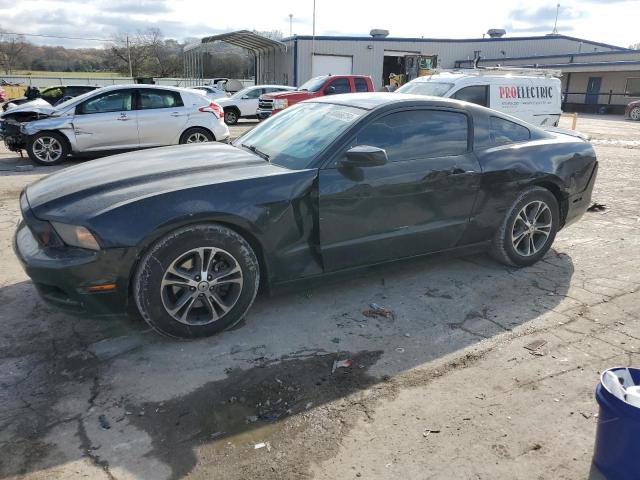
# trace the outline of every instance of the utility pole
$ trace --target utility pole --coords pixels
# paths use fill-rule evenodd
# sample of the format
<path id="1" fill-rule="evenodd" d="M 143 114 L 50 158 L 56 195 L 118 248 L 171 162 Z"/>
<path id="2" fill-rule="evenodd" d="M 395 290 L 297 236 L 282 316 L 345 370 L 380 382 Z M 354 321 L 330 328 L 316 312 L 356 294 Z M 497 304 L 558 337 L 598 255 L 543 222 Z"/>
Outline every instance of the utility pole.
<path id="1" fill-rule="evenodd" d="M 126 45 L 128 58 L 129 68 L 130 78 L 131 76 L 133 81 L 133 74 L 131 58 L 130 46 L 129 37 L 127 33 L 126 40 Z"/>
<path id="2" fill-rule="evenodd" d="M 315 53 L 315 33 L 316 13 L 316 0 L 313 0 L 313 17 L 312 38 L 312 60 L 313 62 L 313 57 Z"/>
<path id="3" fill-rule="evenodd" d="M 560 3 L 558 3 L 557 6 L 555 21 L 554 26 L 552 33 L 552 34 L 556 35 L 558 34 L 557 25 L 560 7 Z"/>
<path id="4" fill-rule="evenodd" d="M 288 36 L 292 37 L 293 36 L 292 33 L 292 22 L 293 14 L 290 13 L 289 15 L 290 25 L 290 35 Z"/>

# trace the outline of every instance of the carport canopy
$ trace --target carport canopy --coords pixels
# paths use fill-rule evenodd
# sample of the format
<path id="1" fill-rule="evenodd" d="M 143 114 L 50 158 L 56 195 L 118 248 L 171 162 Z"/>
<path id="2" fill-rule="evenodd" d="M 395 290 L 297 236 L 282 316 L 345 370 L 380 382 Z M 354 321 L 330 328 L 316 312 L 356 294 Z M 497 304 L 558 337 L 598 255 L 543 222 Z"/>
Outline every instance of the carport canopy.
<path id="1" fill-rule="evenodd" d="M 241 30 L 205 37 L 203 37 L 199 43 L 194 43 L 185 47 L 185 51 L 198 47 L 204 44 L 218 41 L 222 41 L 229 44 L 247 49 L 255 53 L 271 49 L 287 49 L 283 43 L 263 36 L 248 30 Z"/>

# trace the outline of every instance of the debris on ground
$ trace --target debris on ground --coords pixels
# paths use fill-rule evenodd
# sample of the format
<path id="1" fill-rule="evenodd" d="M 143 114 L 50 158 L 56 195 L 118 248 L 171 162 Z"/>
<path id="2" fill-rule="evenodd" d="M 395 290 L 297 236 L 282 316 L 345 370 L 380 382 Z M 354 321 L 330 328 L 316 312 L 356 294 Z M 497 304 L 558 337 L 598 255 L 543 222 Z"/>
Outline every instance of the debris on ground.
<path id="1" fill-rule="evenodd" d="M 543 353 L 540 349 L 548 342 L 545 340 L 536 340 L 524 346 L 525 349 L 529 350 L 532 355 L 540 356 L 544 356 L 544 351 Z"/>
<path id="2" fill-rule="evenodd" d="M 259 449 L 266 448 L 269 453 L 271 450 L 271 446 L 269 442 L 262 442 L 254 445 L 254 449 Z"/>
<path id="3" fill-rule="evenodd" d="M 375 318 L 379 317 L 390 318 L 395 318 L 394 312 L 391 310 L 376 303 L 372 303 L 368 306 L 371 308 L 362 311 L 363 315 L 369 318 Z"/>
<path id="4" fill-rule="evenodd" d="M 254 423 L 258 421 L 258 416 L 252 415 L 254 416 L 247 416 L 246 418 L 246 422 L 249 423 Z"/>
<path id="5" fill-rule="evenodd" d="M 14 171 L 19 172 L 30 171 L 34 169 L 34 166 L 32 165 L 17 165 L 16 167 L 15 165 Z"/>
<path id="6" fill-rule="evenodd" d="M 606 204 L 602 204 L 595 202 L 590 206 L 587 209 L 588 212 L 599 212 L 607 210 L 608 208 Z"/>
<path id="7" fill-rule="evenodd" d="M 441 430 L 429 429 L 425 429 L 423 432 L 423 437 L 425 437 L 425 438 L 431 434 L 436 434 L 441 432 Z"/>
<path id="8" fill-rule="evenodd" d="M 335 360 L 333 363 L 332 369 L 332 373 L 333 373 L 339 368 L 348 368 L 352 366 L 353 362 L 354 361 L 350 359 L 347 359 L 343 360 Z"/>
<path id="9" fill-rule="evenodd" d="M 103 414 L 98 417 L 98 420 L 101 427 L 102 428 L 106 430 L 110 429 L 111 428 L 111 424 L 110 423 L 104 414 Z"/>
<path id="10" fill-rule="evenodd" d="M 402 347 L 398 347 L 394 350 L 396 350 L 396 352 L 400 353 L 404 353 L 405 351 L 406 350 Z"/>

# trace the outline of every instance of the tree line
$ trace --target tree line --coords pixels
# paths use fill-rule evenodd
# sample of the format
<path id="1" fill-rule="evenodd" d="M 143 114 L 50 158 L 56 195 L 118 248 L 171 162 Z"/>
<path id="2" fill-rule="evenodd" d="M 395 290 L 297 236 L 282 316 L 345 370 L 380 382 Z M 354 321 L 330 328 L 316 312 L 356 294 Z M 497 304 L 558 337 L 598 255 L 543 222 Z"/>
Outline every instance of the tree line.
<path id="1" fill-rule="evenodd" d="M 183 50 L 188 41 L 180 42 L 174 39 L 165 38 L 159 29 L 153 28 L 130 35 L 119 35 L 101 48 L 67 48 L 59 46 L 49 46 L 35 45 L 23 36 L 4 33 L 0 26 L 0 70 L 5 74 L 11 74 L 17 70 L 36 71 L 91 72 L 114 72 L 127 76 L 132 73 L 134 77 L 140 76 L 159 77 L 179 77 L 183 75 Z M 222 43 L 210 44 L 209 51 L 205 54 L 204 77 L 221 77 L 242 78 L 253 75 L 253 57 L 243 49 Z M 256 32 L 272 38 L 282 38 L 282 33 L 278 31 L 271 32 Z"/>

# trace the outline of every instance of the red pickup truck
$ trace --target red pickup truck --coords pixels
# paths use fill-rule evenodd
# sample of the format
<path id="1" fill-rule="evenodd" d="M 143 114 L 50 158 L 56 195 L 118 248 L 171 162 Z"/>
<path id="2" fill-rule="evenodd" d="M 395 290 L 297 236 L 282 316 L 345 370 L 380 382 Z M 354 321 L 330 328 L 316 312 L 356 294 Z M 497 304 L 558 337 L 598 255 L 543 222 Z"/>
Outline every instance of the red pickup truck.
<path id="1" fill-rule="evenodd" d="M 359 92 L 374 92 L 373 81 L 370 76 L 358 75 L 327 75 L 312 78 L 295 90 L 261 95 L 259 99 L 257 114 L 258 118 L 264 119 L 292 105 L 308 99 L 326 95 Z"/>

